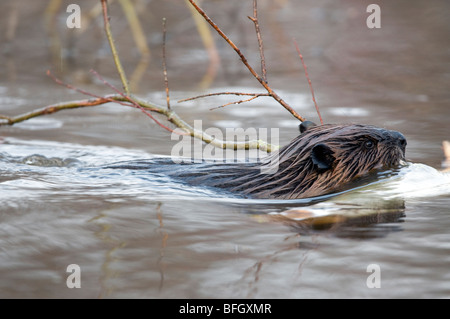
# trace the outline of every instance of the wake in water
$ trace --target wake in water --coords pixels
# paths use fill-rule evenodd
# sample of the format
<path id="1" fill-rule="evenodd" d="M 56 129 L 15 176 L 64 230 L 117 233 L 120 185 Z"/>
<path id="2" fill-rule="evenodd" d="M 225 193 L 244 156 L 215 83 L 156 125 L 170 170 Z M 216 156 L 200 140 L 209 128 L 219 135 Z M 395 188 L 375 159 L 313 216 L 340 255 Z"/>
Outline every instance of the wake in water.
<path id="1" fill-rule="evenodd" d="M 25 141 L 14 139 L 7 139 L 0 147 L 0 203 L 3 211 L 29 205 L 45 202 L 50 199 L 75 204 L 80 200 L 80 195 L 107 202 L 139 202 L 145 203 L 175 201 L 179 202 L 194 201 L 202 205 L 219 205 L 225 209 L 231 209 L 269 222 L 278 221 L 285 222 L 298 232 L 303 234 L 318 230 L 333 229 L 336 236 L 362 236 L 358 229 L 364 229 L 364 236 L 379 237 L 400 227 L 398 223 L 405 215 L 405 201 L 428 199 L 433 197 L 450 195 L 450 174 L 441 172 L 427 165 L 411 163 L 395 171 L 387 171 L 380 173 L 376 181 L 343 192 L 312 198 L 287 200 L 246 199 L 220 189 L 188 185 L 175 177 L 176 173 L 189 169 L 189 165 L 173 164 L 170 157 L 156 157 L 144 152 L 119 148 L 91 146 L 41 141 Z M 106 168 L 114 165 L 110 159 L 129 164 L 126 168 Z M 150 163 L 165 163 L 164 169 L 151 170 L 147 169 Z M 366 227 L 381 223 L 390 226 L 380 227 Z M 172 174 L 163 174 L 169 170 Z M 143 163 L 141 167 L 136 163 Z"/>
<path id="2" fill-rule="evenodd" d="M 411 163 L 395 172 L 383 172 L 377 181 L 339 194 L 334 194 L 310 200 L 257 200 L 241 199 L 232 194 L 219 189 L 207 188 L 198 185 L 194 187 L 186 185 L 175 178 L 167 176 L 188 169 L 190 165 L 173 164 L 170 157 L 154 157 L 146 152 L 108 147 L 88 146 L 65 143 L 55 143 L 43 141 L 25 141 L 14 139 L 7 139 L 1 148 L 0 157 L 0 185 L 4 186 L 13 184 L 13 180 L 25 186 L 27 179 L 36 182 L 36 174 L 42 183 L 42 188 L 46 189 L 50 183 L 53 189 L 63 189 L 68 190 L 72 188 L 81 189 L 85 188 L 91 192 L 107 188 L 110 193 L 131 194 L 145 197 L 149 192 L 156 196 L 166 196 L 184 197 L 188 199 L 203 197 L 222 199 L 227 198 L 241 202 L 268 204 L 272 203 L 311 204 L 315 202 L 344 197 L 354 196 L 368 200 L 382 199 L 387 200 L 397 198 L 408 199 L 450 195 L 450 173 L 441 172 L 427 165 Z M 165 167 L 157 173 L 153 170 L 144 169 L 151 163 L 165 163 Z M 107 169 L 108 165 L 115 166 L 111 162 L 112 158 L 123 163 L 130 163 L 122 168 Z M 172 174 L 164 174 L 165 170 L 170 170 Z M 141 168 L 135 163 L 145 163 Z M 138 161 L 143 158 L 151 158 L 148 160 Z M 34 187 L 39 188 L 39 184 L 34 183 Z"/>
<path id="3" fill-rule="evenodd" d="M 383 187 L 379 189 L 375 189 L 376 194 L 385 198 L 401 197 L 406 199 L 417 198 L 424 198 L 440 196 L 450 195 L 450 172 L 443 172 L 429 166 L 417 163 L 409 163 L 409 165 L 401 169 L 399 175 L 389 181 L 389 183 L 384 183 Z"/>

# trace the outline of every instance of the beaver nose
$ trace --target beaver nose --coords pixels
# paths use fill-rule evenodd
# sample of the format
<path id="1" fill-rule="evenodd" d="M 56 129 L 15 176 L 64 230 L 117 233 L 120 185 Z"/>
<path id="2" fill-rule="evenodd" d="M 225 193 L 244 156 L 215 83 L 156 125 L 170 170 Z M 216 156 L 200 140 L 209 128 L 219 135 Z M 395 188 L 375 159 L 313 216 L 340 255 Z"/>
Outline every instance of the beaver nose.
<path id="1" fill-rule="evenodd" d="M 392 137 L 396 140 L 397 144 L 402 148 L 405 148 L 407 144 L 406 137 L 405 139 L 404 135 L 396 131 L 391 131 L 391 133 Z"/>

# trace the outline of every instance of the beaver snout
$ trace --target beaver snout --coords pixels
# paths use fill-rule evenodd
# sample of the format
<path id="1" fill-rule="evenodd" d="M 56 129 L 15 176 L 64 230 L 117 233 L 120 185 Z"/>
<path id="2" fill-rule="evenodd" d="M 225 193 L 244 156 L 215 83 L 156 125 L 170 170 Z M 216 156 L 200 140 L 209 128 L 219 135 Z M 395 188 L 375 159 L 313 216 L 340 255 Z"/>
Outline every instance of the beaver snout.
<path id="1" fill-rule="evenodd" d="M 404 135 L 399 132 L 395 131 L 390 131 L 392 137 L 395 141 L 399 147 L 400 147 L 404 150 L 406 148 L 407 142 L 405 137 L 404 136 Z"/>
<path id="2" fill-rule="evenodd" d="M 400 160 L 404 160 L 405 158 L 407 141 L 403 134 L 399 132 L 395 131 L 386 131 L 388 132 L 388 136 L 385 135 L 384 143 L 390 149 L 398 153 L 398 156 Z M 391 158 L 390 161 L 391 161 L 395 158 Z M 394 160 L 395 164 L 398 161 Z"/>

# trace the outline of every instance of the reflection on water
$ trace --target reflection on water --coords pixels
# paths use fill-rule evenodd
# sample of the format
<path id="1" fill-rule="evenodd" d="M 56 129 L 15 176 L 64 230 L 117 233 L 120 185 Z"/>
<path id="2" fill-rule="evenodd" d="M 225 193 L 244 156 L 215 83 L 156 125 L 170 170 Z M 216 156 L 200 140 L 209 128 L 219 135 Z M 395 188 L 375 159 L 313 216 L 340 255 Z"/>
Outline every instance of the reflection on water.
<path id="1" fill-rule="evenodd" d="M 450 176 L 436 171 L 432 176 L 428 166 L 412 164 L 402 169 L 399 174 L 349 192 L 317 199 L 281 201 L 252 200 L 231 198 L 200 187 L 192 188 L 160 175 L 131 170 L 103 169 L 113 154 L 116 160 L 134 160 L 152 156 L 141 152 L 116 148 L 83 146 L 36 141 L 29 142 L 6 138 L 0 156 L 0 179 L 2 211 L 0 229 L 1 288 L 3 296 L 86 297 L 205 297 L 210 289 L 224 288 L 216 296 L 257 297 L 289 296 L 281 288 L 291 276 L 276 281 L 273 275 L 289 271 L 298 285 L 306 284 L 313 293 L 324 293 L 313 282 L 322 278 L 320 272 L 336 271 L 341 262 L 346 263 L 344 251 L 352 246 L 353 266 L 359 265 L 361 273 L 372 260 L 368 256 L 379 256 L 377 262 L 390 263 L 389 255 L 395 255 L 393 246 L 383 253 L 375 253 L 381 246 L 394 242 L 393 234 L 411 232 L 404 222 L 407 217 L 405 201 L 415 197 L 403 186 L 416 179 L 432 183 L 427 198 L 432 198 L 433 189 L 437 198 L 447 198 L 450 193 Z M 83 272 L 83 289 L 77 293 L 65 287 L 65 267 L 73 263 L 79 264 Z M 330 267 L 317 270 L 306 282 L 304 273 L 310 273 L 308 259 L 325 258 Z M 368 244 L 356 244 L 355 240 L 385 238 L 390 238 L 385 242 L 379 242 L 363 254 Z M 334 260 L 328 246 L 341 251 L 341 256 Z M 280 289 L 273 295 L 264 287 L 274 284 Z M 36 294 L 32 287 L 52 287 Z M 368 288 L 354 288 L 355 296 Z M 297 292 L 289 297 L 307 296 Z M 338 271 L 340 277 L 346 277 L 345 272 Z"/>
<path id="2" fill-rule="evenodd" d="M 398 231 L 402 229 L 397 223 L 402 222 L 402 218 L 405 217 L 405 209 L 404 200 L 400 199 L 385 200 L 371 196 L 365 199 L 366 203 L 356 203 L 352 201 L 349 202 L 338 198 L 327 202 L 325 206 L 318 204 L 308 208 L 292 209 L 278 213 L 269 215 L 268 218 L 282 222 L 292 227 L 300 234 L 312 234 L 316 232 L 326 232 L 341 237 L 345 237 L 358 239 L 384 236 L 393 231 Z"/>

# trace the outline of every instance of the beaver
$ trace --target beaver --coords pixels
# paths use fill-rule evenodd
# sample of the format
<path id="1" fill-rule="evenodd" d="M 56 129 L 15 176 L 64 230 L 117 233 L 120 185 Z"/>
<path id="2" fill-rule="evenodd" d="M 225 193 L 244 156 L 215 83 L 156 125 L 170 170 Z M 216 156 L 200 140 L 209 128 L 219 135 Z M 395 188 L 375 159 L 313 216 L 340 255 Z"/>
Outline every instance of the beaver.
<path id="1" fill-rule="evenodd" d="M 377 172 L 398 167 L 405 163 L 405 151 L 407 142 L 404 136 L 399 132 L 385 129 L 370 125 L 352 124 L 333 124 L 317 125 L 305 120 L 300 126 L 300 134 L 288 144 L 259 161 L 251 162 L 223 162 L 205 161 L 201 163 L 185 163 L 175 164 L 168 159 L 158 158 L 152 160 L 118 164 L 114 168 L 145 169 L 154 172 L 166 174 L 190 185 L 201 185 L 225 190 L 242 197 L 251 198 L 276 199 L 295 199 L 315 197 L 343 191 L 365 182 L 372 178 L 376 178 Z"/>

